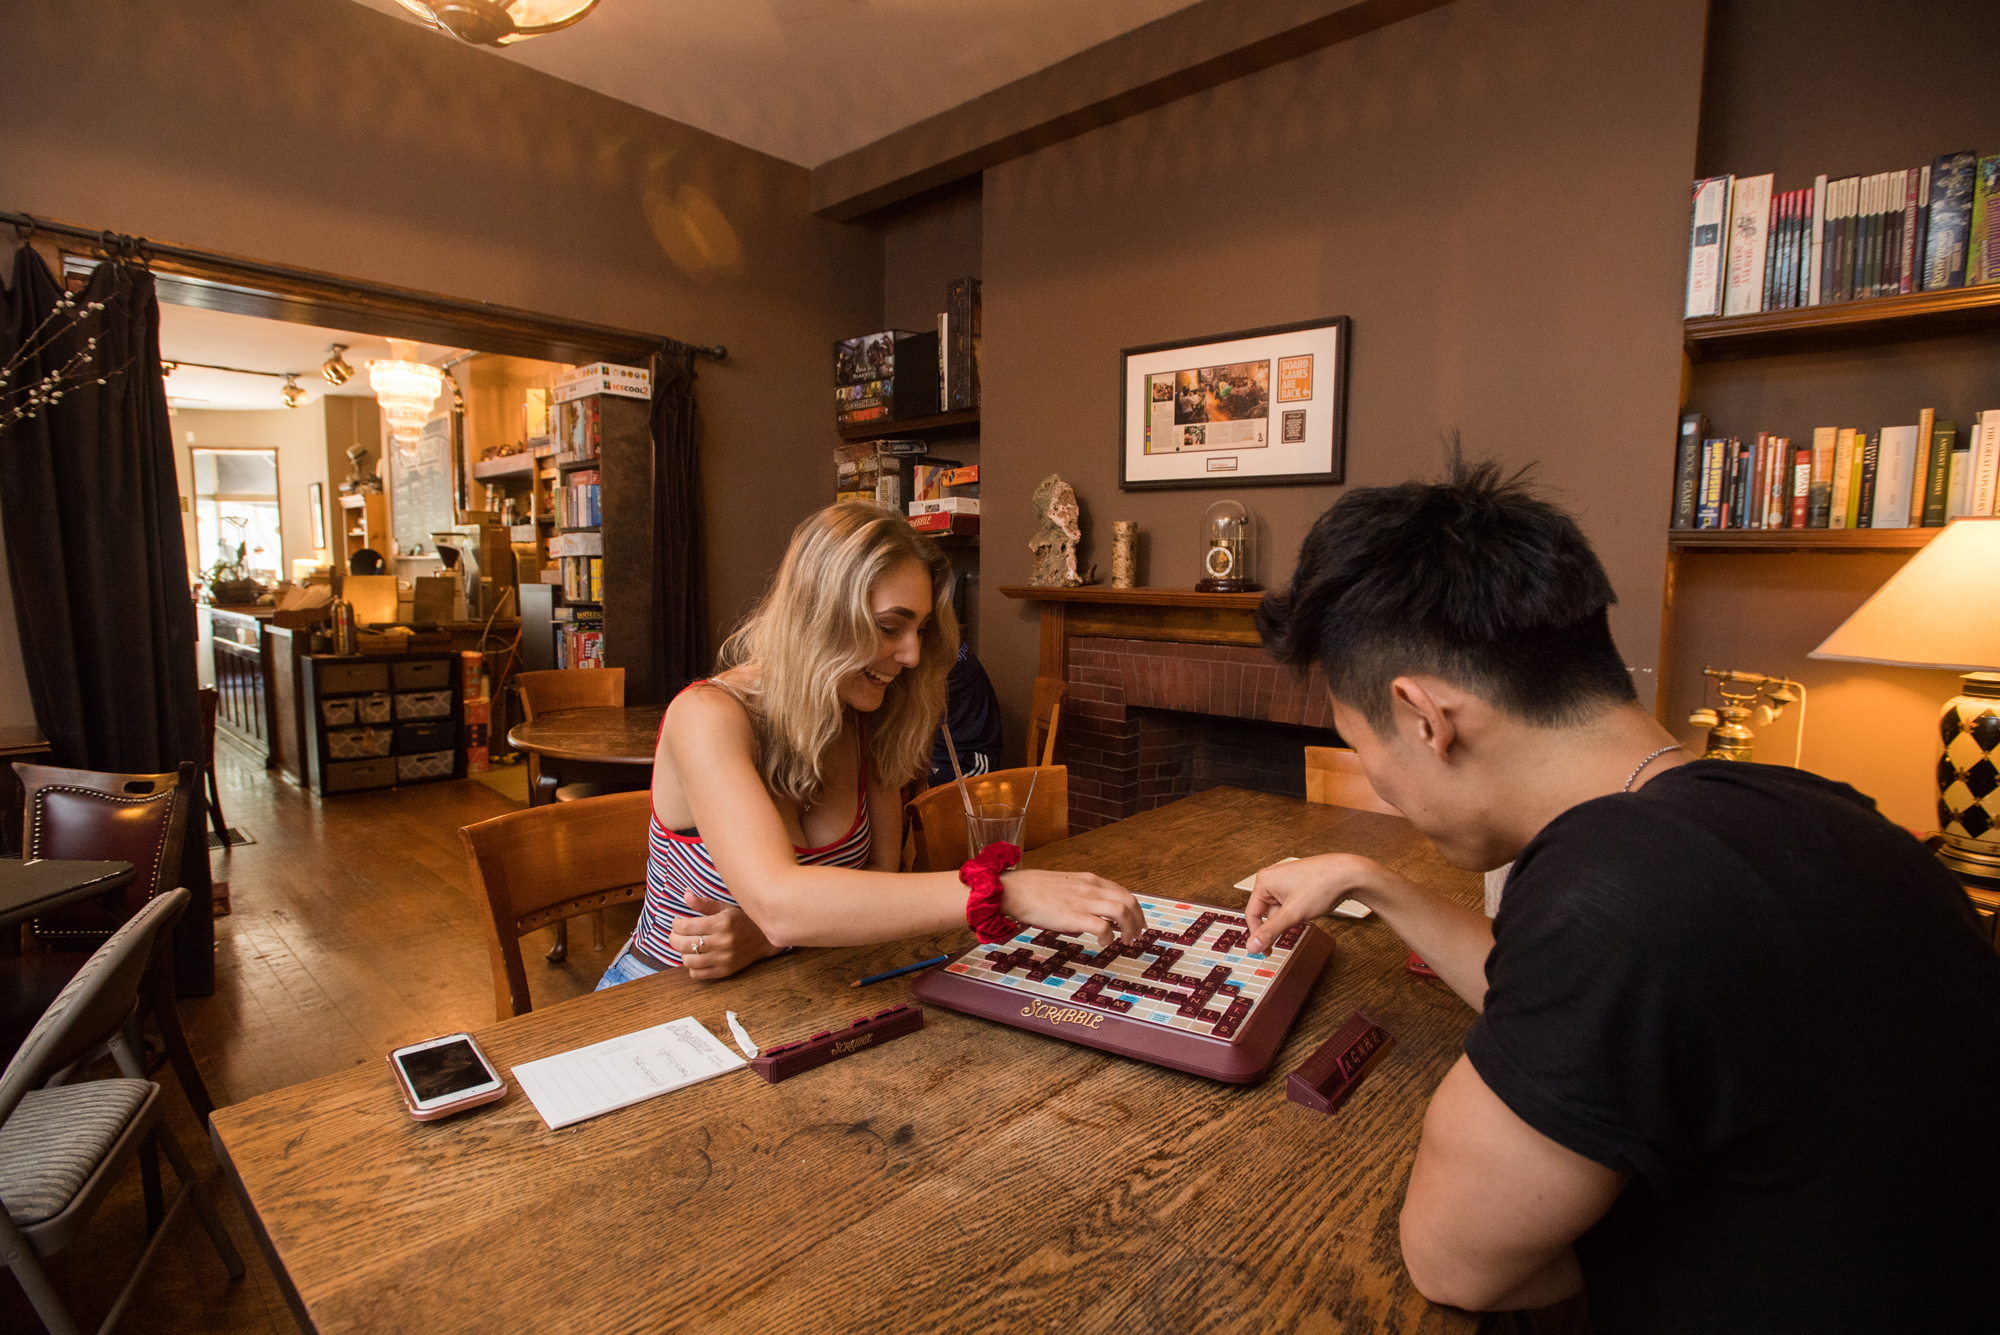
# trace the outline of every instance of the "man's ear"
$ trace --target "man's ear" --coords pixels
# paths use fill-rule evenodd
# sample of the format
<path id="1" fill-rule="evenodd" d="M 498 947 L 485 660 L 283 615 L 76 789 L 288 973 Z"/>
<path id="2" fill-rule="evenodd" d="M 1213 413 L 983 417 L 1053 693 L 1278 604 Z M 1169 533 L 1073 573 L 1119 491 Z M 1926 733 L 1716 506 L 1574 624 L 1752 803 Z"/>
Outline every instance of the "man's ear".
<path id="1" fill-rule="evenodd" d="M 1456 726 L 1453 711 L 1423 683 L 1410 677 L 1397 677 L 1390 684 L 1392 705 L 1398 728 L 1405 731 L 1417 744 L 1430 751 L 1441 761 L 1446 760 L 1456 737 Z"/>

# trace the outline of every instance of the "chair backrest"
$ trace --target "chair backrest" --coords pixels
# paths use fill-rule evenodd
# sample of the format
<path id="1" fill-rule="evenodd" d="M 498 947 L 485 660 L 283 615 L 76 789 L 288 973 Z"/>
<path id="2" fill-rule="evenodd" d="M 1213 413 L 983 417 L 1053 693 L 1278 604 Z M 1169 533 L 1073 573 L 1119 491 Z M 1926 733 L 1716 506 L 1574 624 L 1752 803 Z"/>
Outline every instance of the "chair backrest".
<path id="1" fill-rule="evenodd" d="M 138 1004 L 141 985 L 162 936 L 171 930 L 191 898 L 186 888 L 174 888 L 152 900 L 112 933 L 88 959 L 46 1009 L 0 1076 L 0 1124 L 5 1122 L 27 1091 L 117 1033 Z"/>
<path id="2" fill-rule="evenodd" d="M 528 720 L 552 711 L 590 707 L 622 707 L 625 702 L 625 670 L 621 667 L 590 669 L 561 669 L 518 673 L 514 678 L 520 690 L 524 715 Z"/>
<path id="3" fill-rule="evenodd" d="M 122 922 L 178 881 L 182 847 L 193 792 L 194 766 L 184 762 L 176 774 L 120 774 L 14 763 L 24 789 L 24 857 L 127 861 L 136 868 L 120 913 L 109 912 L 101 900 L 72 906 L 35 920 L 34 931 L 38 938 L 61 949 L 96 949 Z"/>
<path id="4" fill-rule="evenodd" d="M 1305 747 L 1307 801 L 1398 816 L 1404 814 L 1377 794 L 1362 767 L 1355 752 L 1346 748 Z"/>
<path id="5" fill-rule="evenodd" d="M 1019 804 L 1028 797 L 1032 780 L 1033 793 L 1020 844 L 1025 851 L 1069 837 L 1069 810 L 1067 770 L 1063 765 L 1002 770 L 965 778 L 973 803 Z M 906 805 L 911 850 L 911 870 L 921 872 L 957 869 L 971 855 L 962 797 L 955 781 L 921 792 Z"/>
<path id="6" fill-rule="evenodd" d="M 487 902 L 498 1019 L 528 1013 L 532 1008 L 519 941 L 526 932 L 645 895 L 651 791 L 634 791 L 541 806 L 508 814 L 460 829 L 474 883 Z"/>
<path id="7" fill-rule="evenodd" d="M 1046 767 L 1053 764 L 1061 702 L 1067 691 L 1066 683 L 1057 677 L 1036 677 L 1027 733 L 1026 765 L 1032 767 Z"/>

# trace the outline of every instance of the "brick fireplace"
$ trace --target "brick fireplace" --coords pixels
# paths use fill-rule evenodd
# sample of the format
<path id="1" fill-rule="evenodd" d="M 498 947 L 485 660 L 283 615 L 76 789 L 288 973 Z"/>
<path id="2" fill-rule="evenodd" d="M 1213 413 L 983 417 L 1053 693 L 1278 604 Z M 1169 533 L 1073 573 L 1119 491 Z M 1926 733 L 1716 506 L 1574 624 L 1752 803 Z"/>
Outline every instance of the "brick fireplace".
<path id="1" fill-rule="evenodd" d="M 1069 685 L 1061 719 L 1058 759 L 1069 767 L 1072 831 L 1088 830 L 1223 783 L 1303 797 L 1303 746 L 1336 744 L 1322 679 L 1316 671 L 1303 680 L 1271 661 L 1260 647 L 1251 618 L 1260 595 L 1204 595 L 1189 590 L 1004 588 L 1004 595 L 1039 602 L 1042 620 L 1040 676 L 1059 676 Z"/>

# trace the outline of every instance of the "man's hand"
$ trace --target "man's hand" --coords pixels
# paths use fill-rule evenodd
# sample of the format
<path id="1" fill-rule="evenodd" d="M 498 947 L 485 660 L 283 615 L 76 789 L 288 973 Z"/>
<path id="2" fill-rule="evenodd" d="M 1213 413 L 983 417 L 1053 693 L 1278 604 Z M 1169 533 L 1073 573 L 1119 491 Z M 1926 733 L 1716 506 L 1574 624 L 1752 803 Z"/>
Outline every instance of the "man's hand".
<path id="1" fill-rule="evenodd" d="M 779 948 L 771 944 L 757 924 L 739 907 L 700 897 L 689 897 L 688 905 L 706 916 L 685 916 L 675 919 L 668 938 L 690 976 L 702 981 L 724 978 L 761 959 L 779 953 Z"/>
<path id="2" fill-rule="evenodd" d="M 1380 888 L 1391 882 L 1409 884 L 1369 858 L 1348 854 L 1326 854 L 1276 865 L 1259 871 L 1250 900 L 1244 912 L 1250 934 L 1246 949 L 1262 954 L 1289 927 L 1327 913 L 1358 891 Z"/>

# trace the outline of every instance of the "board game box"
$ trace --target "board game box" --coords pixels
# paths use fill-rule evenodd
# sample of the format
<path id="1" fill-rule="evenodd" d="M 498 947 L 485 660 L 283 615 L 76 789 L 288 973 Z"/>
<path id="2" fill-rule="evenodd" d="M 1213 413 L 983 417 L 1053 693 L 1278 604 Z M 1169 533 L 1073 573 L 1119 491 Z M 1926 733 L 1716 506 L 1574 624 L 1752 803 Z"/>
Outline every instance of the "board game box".
<path id="1" fill-rule="evenodd" d="M 1262 1078 L 1333 949 L 1332 939 L 1307 922 L 1287 930 L 1265 955 L 1244 951 L 1248 922 L 1237 913 L 1215 906 L 1139 895 L 1148 930 L 1133 940 L 1096 948 L 1094 940 L 1028 927 L 1007 942 L 975 945 L 917 981 L 912 990 L 920 1001 L 1224 1082 L 1249 1084 Z"/>

